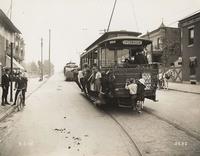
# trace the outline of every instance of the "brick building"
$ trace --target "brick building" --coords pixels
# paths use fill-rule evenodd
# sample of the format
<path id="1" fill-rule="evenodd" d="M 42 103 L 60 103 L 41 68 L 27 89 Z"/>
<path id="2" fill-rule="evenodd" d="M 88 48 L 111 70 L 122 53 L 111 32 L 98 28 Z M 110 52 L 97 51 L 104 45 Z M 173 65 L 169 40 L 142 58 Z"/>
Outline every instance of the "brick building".
<path id="1" fill-rule="evenodd" d="M 181 31 L 181 49 L 183 64 L 182 63 L 183 73 L 183 81 L 191 81 L 191 83 L 195 83 L 200 82 L 200 42 L 199 44 L 200 38 L 200 12 L 197 12 L 190 16 L 183 19 L 179 21 L 179 27 Z"/>
<path id="2" fill-rule="evenodd" d="M 158 62 L 168 66 L 172 65 L 180 56 L 181 55 L 180 44 L 180 32 L 179 28 L 167 27 L 162 23 L 159 28 L 156 29 L 150 32 L 148 32 L 144 35 L 140 36 L 143 38 L 152 40 L 152 45 L 147 47 L 148 53 L 151 54 L 151 58 L 152 62 Z"/>

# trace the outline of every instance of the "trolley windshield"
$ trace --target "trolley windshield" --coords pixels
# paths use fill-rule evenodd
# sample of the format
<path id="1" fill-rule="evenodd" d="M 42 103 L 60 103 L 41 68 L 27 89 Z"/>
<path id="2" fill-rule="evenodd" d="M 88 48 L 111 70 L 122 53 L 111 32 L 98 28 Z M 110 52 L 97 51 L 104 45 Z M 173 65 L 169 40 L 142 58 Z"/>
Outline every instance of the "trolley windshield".
<path id="1" fill-rule="evenodd" d="M 122 66 L 134 65 L 143 64 L 148 64 L 148 62 L 146 50 L 146 46 L 151 43 L 151 41 L 138 38 L 128 37 L 130 38 L 114 38 L 106 40 L 100 44 L 101 48 L 99 55 L 101 67 Z"/>

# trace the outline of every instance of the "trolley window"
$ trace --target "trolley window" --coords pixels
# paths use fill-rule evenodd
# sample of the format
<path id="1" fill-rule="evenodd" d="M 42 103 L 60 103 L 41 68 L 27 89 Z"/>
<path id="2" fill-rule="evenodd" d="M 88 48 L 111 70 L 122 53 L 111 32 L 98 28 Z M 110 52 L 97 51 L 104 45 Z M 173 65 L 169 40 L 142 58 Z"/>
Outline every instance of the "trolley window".
<path id="1" fill-rule="evenodd" d="M 117 50 L 117 64 L 121 65 L 121 63 L 122 65 L 125 60 L 126 59 L 130 58 L 129 57 L 129 49 L 125 49 L 121 50 Z"/>
<path id="2" fill-rule="evenodd" d="M 107 48 L 102 48 L 102 49 L 99 55 L 100 60 L 101 64 L 101 67 L 111 67 L 115 65 L 116 66 L 121 66 L 127 61 L 132 64 L 146 64 L 147 62 L 142 60 L 146 59 L 145 52 L 141 49 L 143 48 L 137 48 L 131 49 L 127 48 L 121 49 L 112 50 Z M 138 60 L 139 58 L 139 62 Z"/>
<path id="3" fill-rule="evenodd" d="M 102 49 L 101 52 L 101 59 L 100 57 L 101 61 L 101 66 L 104 67 L 110 67 L 114 65 L 115 63 L 114 59 L 115 61 L 114 54 L 114 50 L 104 49 Z"/>

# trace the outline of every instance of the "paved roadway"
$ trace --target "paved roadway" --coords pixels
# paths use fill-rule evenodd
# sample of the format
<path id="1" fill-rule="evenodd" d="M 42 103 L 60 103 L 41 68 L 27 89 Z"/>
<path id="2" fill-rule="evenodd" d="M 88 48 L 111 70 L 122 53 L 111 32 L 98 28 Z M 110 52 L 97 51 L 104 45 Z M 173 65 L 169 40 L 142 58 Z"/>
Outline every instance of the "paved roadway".
<path id="1" fill-rule="evenodd" d="M 14 114 L 6 119 L 4 122 L 0 123 L 0 156 L 62 156 L 66 155 L 97 156 L 127 156 L 148 155 L 156 156 L 157 155 L 186 155 L 200 155 L 200 142 L 193 137 L 189 136 L 183 131 L 177 129 L 173 126 L 145 112 L 141 114 L 133 112 L 129 109 L 114 108 L 103 111 L 97 108 L 88 101 L 80 92 L 77 86 L 72 82 L 65 82 L 62 74 L 57 74 L 52 77 L 46 84 L 28 98 L 27 105 L 23 111 Z M 141 155 L 136 149 L 135 144 L 140 151 Z"/>
<path id="2" fill-rule="evenodd" d="M 147 110 L 152 113 L 164 118 L 178 125 L 180 125 L 185 129 L 186 129 L 195 135 L 196 135 L 200 136 L 200 94 L 185 93 L 177 91 L 167 90 L 158 90 L 157 93 L 157 97 L 160 101 L 156 103 L 149 100 L 146 100 L 146 101 L 145 105 Z"/>

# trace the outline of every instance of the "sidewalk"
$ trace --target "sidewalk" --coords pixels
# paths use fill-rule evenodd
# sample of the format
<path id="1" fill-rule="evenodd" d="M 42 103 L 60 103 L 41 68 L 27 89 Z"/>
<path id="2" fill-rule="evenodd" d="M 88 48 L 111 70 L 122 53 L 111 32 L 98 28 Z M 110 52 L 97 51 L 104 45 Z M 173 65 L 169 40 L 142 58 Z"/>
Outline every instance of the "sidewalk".
<path id="1" fill-rule="evenodd" d="M 28 82 L 28 86 L 26 96 L 27 97 L 33 93 L 36 89 L 44 83 L 45 83 L 47 79 L 42 80 L 44 81 L 39 81 L 38 82 L 39 78 L 29 78 Z M 0 105 L 0 121 L 1 121 L 11 113 L 13 112 L 15 108 L 14 107 L 10 105 L 2 106 Z M 2 94 L 2 89 L 0 87 L 0 98 Z M 8 95 L 8 102 L 10 99 L 10 95 Z M 14 95 L 15 95 L 13 90 L 13 101 L 14 99 Z M 0 99 L 0 103 L 1 105 L 1 97 Z"/>
<path id="2" fill-rule="evenodd" d="M 187 93 L 200 94 L 200 85 L 197 84 L 197 85 L 182 83 L 177 83 L 169 82 L 168 88 L 170 89 L 168 90 L 172 90 L 179 91 Z"/>

